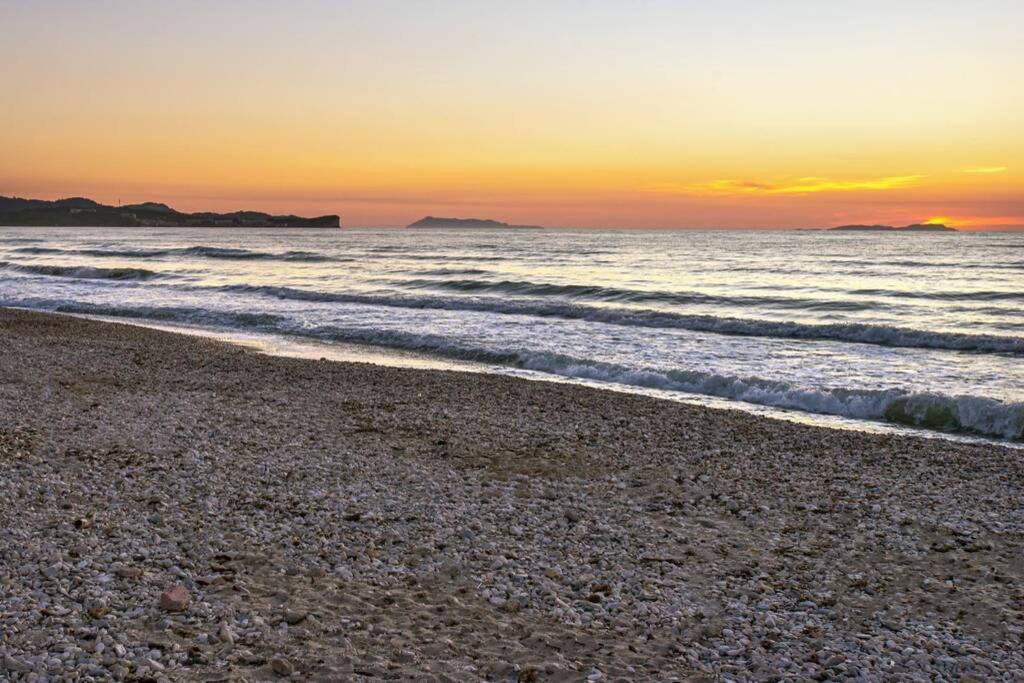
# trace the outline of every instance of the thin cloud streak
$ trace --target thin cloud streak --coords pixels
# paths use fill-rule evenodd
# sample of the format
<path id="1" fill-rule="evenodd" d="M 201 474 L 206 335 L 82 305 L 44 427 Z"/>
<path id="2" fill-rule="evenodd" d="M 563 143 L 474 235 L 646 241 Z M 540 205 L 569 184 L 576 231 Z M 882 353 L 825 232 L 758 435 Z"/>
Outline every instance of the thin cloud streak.
<path id="1" fill-rule="evenodd" d="M 827 192 L 843 192 L 868 190 L 880 191 L 909 188 L 916 185 L 927 176 L 921 175 L 905 175 L 862 180 L 839 180 L 823 177 L 805 177 L 782 183 L 769 183 L 746 180 L 726 179 L 687 185 L 681 185 L 670 183 L 661 183 L 648 188 L 651 192 L 700 195 L 798 195 Z"/>
<path id="2" fill-rule="evenodd" d="M 1004 166 L 993 166 L 989 167 L 976 167 L 964 169 L 963 168 L 962 173 L 978 174 L 991 174 L 1002 173 L 1008 171 L 1008 167 Z"/>

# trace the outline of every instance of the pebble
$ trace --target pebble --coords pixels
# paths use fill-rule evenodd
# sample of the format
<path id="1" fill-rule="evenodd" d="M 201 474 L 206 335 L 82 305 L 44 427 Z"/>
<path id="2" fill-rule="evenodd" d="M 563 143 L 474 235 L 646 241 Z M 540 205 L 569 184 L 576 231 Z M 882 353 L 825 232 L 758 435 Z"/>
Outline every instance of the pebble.
<path id="1" fill-rule="evenodd" d="M 175 585 L 162 592 L 160 596 L 160 605 L 161 609 L 171 612 L 176 612 L 185 610 L 189 605 L 191 601 L 191 596 L 187 589 L 183 586 L 179 585 Z"/>
<path id="2" fill-rule="evenodd" d="M 291 676 L 295 670 L 293 664 L 285 658 L 278 656 L 271 660 L 270 665 L 273 671 L 280 676 L 285 677 Z"/>

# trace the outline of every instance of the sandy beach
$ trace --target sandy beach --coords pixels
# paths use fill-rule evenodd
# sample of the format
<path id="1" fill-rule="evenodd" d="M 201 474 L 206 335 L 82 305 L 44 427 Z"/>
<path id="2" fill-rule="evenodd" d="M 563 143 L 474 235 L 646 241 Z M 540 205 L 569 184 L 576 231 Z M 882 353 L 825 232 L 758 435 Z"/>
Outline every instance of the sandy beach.
<path id="1" fill-rule="evenodd" d="M 0 320 L 0 674 L 10 680 L 299 680 L 606 681 L 752 679 L 969 680 L 1024 678 L 1024 562 L 1022 553 L 1024 453 L 1009 448 L 826 429 L 595 389 L 487 375 L 272 357 L 227 344 L 136 327 L 3 308 Z"/>

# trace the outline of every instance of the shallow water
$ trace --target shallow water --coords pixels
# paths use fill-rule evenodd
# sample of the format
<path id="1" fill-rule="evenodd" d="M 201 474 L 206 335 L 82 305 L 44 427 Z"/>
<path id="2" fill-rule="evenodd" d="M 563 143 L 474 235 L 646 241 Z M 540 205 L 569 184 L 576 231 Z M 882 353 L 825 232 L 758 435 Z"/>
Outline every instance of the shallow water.
<path id="1" fill-rule="evenodd" d="M 759 406 L 1017 440 L 1024 439 L 1024 234 L 904 234 L 793 232 L 472 231 L 129 229 L 13 228 L 0 231 L 0 305 L 123 317 L 341 343 L 373 344 L 481 363 L 498 372 L 541 374 L 683 396 L 703 396 Z"/>

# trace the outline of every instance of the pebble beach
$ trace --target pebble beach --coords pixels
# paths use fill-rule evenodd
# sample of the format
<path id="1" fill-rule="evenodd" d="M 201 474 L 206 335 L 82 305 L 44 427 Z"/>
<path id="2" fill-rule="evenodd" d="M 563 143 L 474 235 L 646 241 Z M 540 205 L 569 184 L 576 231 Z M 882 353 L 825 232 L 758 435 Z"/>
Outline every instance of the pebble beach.
<path id="1" fill-rule="evenodd" d="M 1024 676 L 1023 451 L 995 445 L 830 429 L 591 388 L 484 374 L 274 357 L 224 343 L 127 325 L 0 308 L 0 679 L 16 681 L 217 681 L 304 680 L 541 681 L 802 680 L 1021 680 Z"/>

